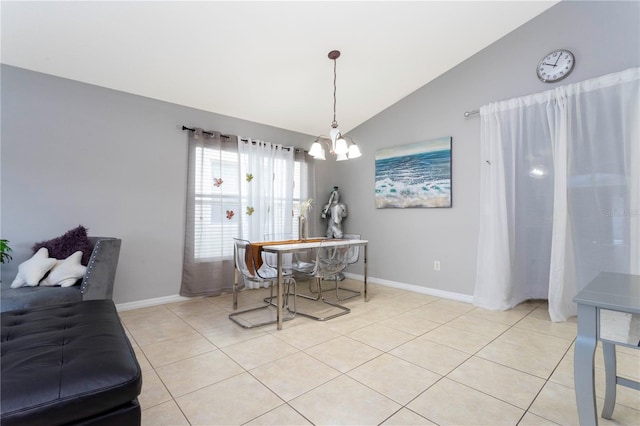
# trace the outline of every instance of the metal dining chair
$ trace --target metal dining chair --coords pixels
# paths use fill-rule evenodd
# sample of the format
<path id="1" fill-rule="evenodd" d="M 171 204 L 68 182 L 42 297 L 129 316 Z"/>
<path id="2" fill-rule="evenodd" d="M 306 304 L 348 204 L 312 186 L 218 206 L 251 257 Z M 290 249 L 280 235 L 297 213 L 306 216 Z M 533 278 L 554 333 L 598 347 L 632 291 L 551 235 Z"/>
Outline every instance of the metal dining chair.
<path id="1" fill-rule="evenodd" d="M 272 302 L 274 298 L 273 289 L 278 283 L 277 274 L 277 270 L 262 261 L 260 250 L 248 241 L 241 239 L 234 239 L 234 256 L 237 271 L 242 275 L 244 285 L 249 287 L 251 282 L 258 287 L 266 287 L 270 288 L 270 297 L 264 299 L 265 305 L 252 308 L 236 312 L 229 314 L 229 318 L 244 328 L 253 328 L 275 323 L 277 319 L 270 319 L 266 321 L 260 321 L 256 323 L 246 320 L 243 321 L 241 315 L 252 312 L 264 309 L 269 309 L 276 305 Z M 283 312 L 288 312 L 290 314 L 283 318 L 284 322 L 294 318 L 296 314 L 295 303 L 295 297 L 297 293 L 297 285 L 291 270 L 287 271 L 283 271 L 283 278 L 285 289 L 283 301 L 284 307 Z M 289 298 L 291 287 L 293 285 L 293 310 L 289 305 Z M 237 283 L 234 283 L 234 300 L 237 300 Z"/>

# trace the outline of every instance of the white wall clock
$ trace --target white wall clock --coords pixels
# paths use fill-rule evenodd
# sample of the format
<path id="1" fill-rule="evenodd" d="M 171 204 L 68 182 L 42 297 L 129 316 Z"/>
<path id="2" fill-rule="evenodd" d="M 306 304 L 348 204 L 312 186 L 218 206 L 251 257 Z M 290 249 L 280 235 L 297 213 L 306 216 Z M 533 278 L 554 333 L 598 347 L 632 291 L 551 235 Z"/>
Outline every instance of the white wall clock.
<path id="1" fill-rule="evenodd" d="M 573 70 L 575 63 L 575 59 L 573 53 L 566 49 L 558 49 L 546 55 L 538 64 L 537 71 L 538 78 L 543 82 L 550 83 L 559 81 L 567 77 Z"/>

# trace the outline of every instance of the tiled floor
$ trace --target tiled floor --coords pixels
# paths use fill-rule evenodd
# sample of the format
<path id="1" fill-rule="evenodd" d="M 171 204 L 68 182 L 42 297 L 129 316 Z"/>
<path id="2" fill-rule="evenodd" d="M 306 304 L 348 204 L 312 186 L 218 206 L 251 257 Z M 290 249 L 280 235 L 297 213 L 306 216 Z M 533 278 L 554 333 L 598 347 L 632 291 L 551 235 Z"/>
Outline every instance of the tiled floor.
<path id="1" fill-rule="evenodd" d="M 285 324 L 280 332 L 272 325 L 247 331 L 229 320 L 231 296 L 227 295 L 120 312 L 143 370 L 143 389 L 140 398 L 143 425 L 381 425 L 578 425 L 573 384 L 573 348 L 576 332 L 575 318 L 567 323 L 550 323 L 545 302 L 527 302 L 507 312 L 491 312 L 463 303 L 377 285 L 369 285 L 369 303 L 360 297 L 344 303 L 353 309 L 351 314 L 322 323 L 299 316 Z M 640 392 L 620 387 L 612 421 L 600 419 L 600 424 L 640 425 Z M 621 375 L 640 381 L 640 351 L 618 347 L 618 370 Z M 604 375 L 601 346 L 596 352 L 596 382 L 599 411 L 603 403 Z M 241 309 L 258 302 L 267 294 L 263 289 L 241 293 Z M 357 288 L 361 283 L 345 280 L 344 285 Z"/>

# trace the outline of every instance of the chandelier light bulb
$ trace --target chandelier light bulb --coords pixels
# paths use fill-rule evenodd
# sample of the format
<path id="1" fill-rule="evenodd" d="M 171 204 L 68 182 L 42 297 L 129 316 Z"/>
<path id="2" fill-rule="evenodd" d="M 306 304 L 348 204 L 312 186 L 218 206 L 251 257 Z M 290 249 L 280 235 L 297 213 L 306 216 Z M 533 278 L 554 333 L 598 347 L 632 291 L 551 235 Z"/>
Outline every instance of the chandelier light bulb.
<path id="1" fill-rule="evenodd" d="M 309 154 L 315 158 L 317 158 L 322 155 L 323 155 L 323 151 L 324 151 L 321 145 L 318 141 L 317 141 L 312 144 L 311 150 L 310 148 Z"/>
<path id="2" fill-rule="evenodd" d="M 334 151 L 336 154 L 346 154 L 349 150 L 346 140 L 344 138 L 340 137 L 336 142 L 335 144 Z"/>
<path id="3" fill-rule="evenodd" d="M 352 159 L 360 157 L 362 155 L 358 147 L 355 143 L 353 143 L 349 146 L 348 155 L 349 159 Z"/>
<path id="4" fill-rule="evenodd" d="M 343 153 L 344 154 L 337 154 L 336 162 L 337 161 L 343 161 L 348 160 L 348 159 L 347 155 Z"/>

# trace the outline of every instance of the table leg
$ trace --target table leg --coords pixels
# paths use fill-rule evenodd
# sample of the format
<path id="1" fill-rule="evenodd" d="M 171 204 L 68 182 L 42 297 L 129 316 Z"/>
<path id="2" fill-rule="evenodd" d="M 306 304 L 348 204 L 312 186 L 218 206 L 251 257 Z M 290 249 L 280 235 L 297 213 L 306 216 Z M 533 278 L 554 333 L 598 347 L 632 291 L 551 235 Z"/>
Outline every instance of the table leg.
<path id="1" fill-rule="evenodd" d="M 237 310 L 238 298 L 238 287 L 239 277 L 236 260 L 236 253 L 235 244 L 234 247 L 234 273 L 233 294 L 233 310 Z"/>
<path id="2" fill-rule="evenodd" d="M 283 270 L 283 256 L 282 252 L 278 251 L 277 256 L 277 275 L 278 279 L 277 292 L 277 329 L 282 331 L 283 317 Z"/>
<path id="3" fill-rule="evenodd" d="M 368 246 L 366 243 L 364 246 L 364 301 L 366 302 L 368 301 L 367 286 L 367 271 L 368 257 L 367 252 Z"/>
<path id="4" fill-rule="evenodd" d="M 602 342 L 603 346 L 603 350 L 605 370 L 605 400 L 602 413 L 602 417 L 610 420 L 615 406 L 616 394 L 617 371 L 616 364 L 616 353 L 614 344 L 607 342 Z"/>
<path id="5" fill-rule="evenodd" d="M 577 336 L 574 353 L 574 383 L 579 420 L 580 426 L 597 425 L 598 421 L 596 413 L 596 403 L 594 381 L 594 356 L 597 340 L 596 341 L 597 323 L 597 309 L 593 306 L 578 304 L 577 308 L 578 312 L 578 327 Z"/>

